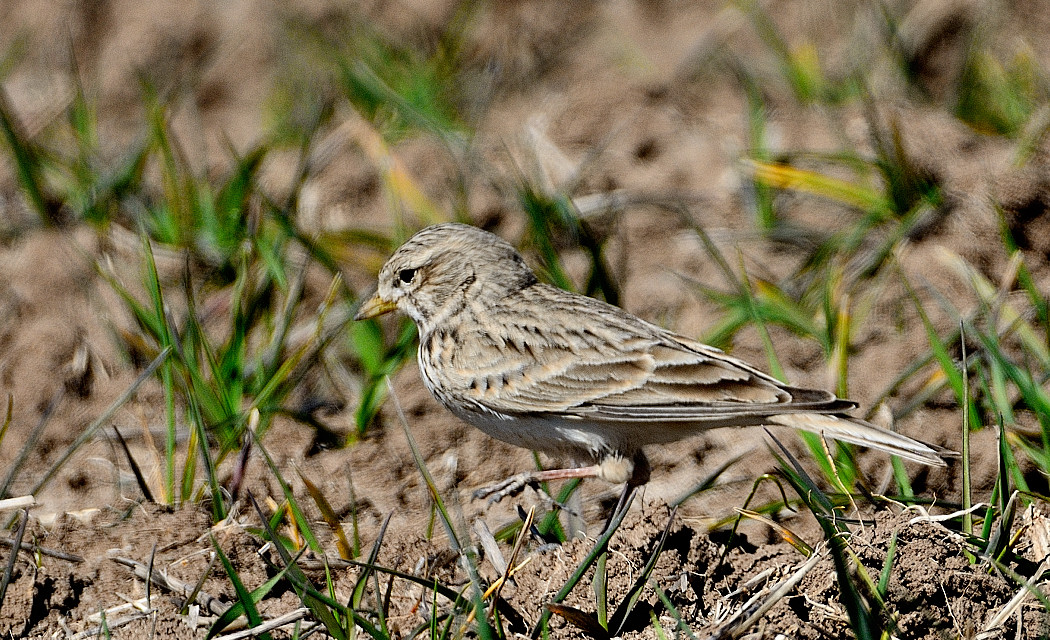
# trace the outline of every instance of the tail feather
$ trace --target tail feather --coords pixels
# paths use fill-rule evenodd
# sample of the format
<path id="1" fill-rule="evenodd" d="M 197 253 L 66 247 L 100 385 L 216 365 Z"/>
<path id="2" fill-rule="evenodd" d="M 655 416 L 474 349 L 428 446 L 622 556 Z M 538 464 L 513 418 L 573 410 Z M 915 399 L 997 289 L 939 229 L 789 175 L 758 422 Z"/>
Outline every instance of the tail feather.
<path id="1" fill-rule="evenodd" d="M 883 429 L 862 420 L 846 416 L 809 413 L 787 413 L 768 416 L 768 422 L 818 434 L 829 438 L 885 451 L 903 458 L 932 466 L 947 466 L 942 457 L 953 455 L 954 452 L 927 444 L 897 433 Z"/>

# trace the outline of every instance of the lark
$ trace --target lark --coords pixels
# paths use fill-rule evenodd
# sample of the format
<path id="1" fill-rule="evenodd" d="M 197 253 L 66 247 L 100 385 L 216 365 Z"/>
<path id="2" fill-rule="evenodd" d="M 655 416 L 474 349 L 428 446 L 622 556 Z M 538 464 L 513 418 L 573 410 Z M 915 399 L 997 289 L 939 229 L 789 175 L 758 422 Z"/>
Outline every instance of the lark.
<path id="1" fill-rule="evenodd" d="M 945 451 L 847 415 L 857 404 L 824 391 L 790 386 L 717 349 L 651 324 L 615 306 L 542 283 L 515 248 L 494 234 L 461 223 L 443 223 L 424 228 L 396 250 L 379 272 L 377 293 L 361 305 L 355 319 L 371 318 L 397 310 L 409 316 L 419 328 L 418 364 L 424 383 L 435 398 L 456 416 L 495 438 L 517 446 L 571 459 L 577 467 L 523 473 L 475 494 L 497 499 L 546 480 L 595 477 L 631 488 L 648 482 L 652 470 L 643 449 L 648 445 L 673 442 L 710 429 L 781 425 L 880 450 L 932 466 L 944 466 Z"/>

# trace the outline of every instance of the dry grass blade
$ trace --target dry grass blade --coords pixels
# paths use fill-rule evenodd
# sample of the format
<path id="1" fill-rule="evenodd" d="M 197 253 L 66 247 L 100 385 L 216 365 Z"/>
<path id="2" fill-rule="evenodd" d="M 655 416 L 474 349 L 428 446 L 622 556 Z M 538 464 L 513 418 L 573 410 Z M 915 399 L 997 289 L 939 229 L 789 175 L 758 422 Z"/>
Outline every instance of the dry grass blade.
<path id="1" fill-rule="evenodd" d="M 145 611 L 138 611 L 123 617 L 111 618 L 107 616 L 102 619 L 102 623 L 96 627 L 87 629 L 74 635 L 69 636 L 70 640 L 85 640 L 89 638 L 109 638 L 111 630 L 153 615 L 154 610 L 149 610 Z"/>
<path id="2" fill-rule="evenodd" d="M 1021 587 L 1017 592 L 988 622 L 983 631 L 974 637 L 980 640 L 987 638 L 998 637 L 1003 633 L 1004 627 L 1008 619 L 1017 612 L 1025 601 L 1032 595 L 1030 587 L 1026 585 Z M 1049 567 L 1048 562 L 1044 560 L 1037 568 L 1034 575 L 1040 575 Z"/>
<path id="3" fill-rule="evenodd" d="M 7 589 L 12 579 L 15 566 L 24 535 L 29 516 L 28 509 L 22 511 L 21 521 L 15 536 L 14 542 L 11 546 L 11 552 L 0 583 L 0 607 L 1 609 L 6 595 Z"/>
<path id="4" fill-rule="evenodd" d="M 788 594 L 795 585 L 826 556 L 826 549 L 812 554 L 808 560 L 797 568 L 788 578 L 756 594 L 747 603 L 714 633 L 708 636 L 708 640 L 728 640 L 742 637 L 744 633 L 759 621 L 763 615 Z"/>
<path id="5" fill-rule="evenodd" d="M 763 524 L 776 531 L 779 536 L 806 557 L 811 557 L 814 551 L 813 547 L 792 531 L 781 524 L 765 516 L 758 512 L 745 509 L 735 509 L 740 515 Z"/>
<path id="6" fill-rule="evenodd" d="M 149 567 L 145 564 L 126 557 L 116 556 L 111 560 L 132 570 L 135 575 L 144 581 L 148 580 L 157 586 L 185 598 L 195 593 L 195 602 L 213 615 L 219 616 L 226 612 L 230 605 L 209 594 L 197 590 L 194 585 L 169 576 L 162 572 L 150 572 Z"/>
<path id="7" fill-rule="evenodd" d="M 0 511 L 4 511 L 31 507 L 36 505 L 36 501 L 35 497 L 31 495 L 17 497 L 4 499 L 0 500 Z"/>
<path id="8" fill-rule="evenodd" d="M 776 188 L 801 191 L 823 196 L 866 211 L 885 213 L 890 210 L 890 203 L 883 197 L 871 189 L 812 171 L 797 168 L 785 164 L 750 160 L 745 162 L 745 166 L 755 180 Z"/>
<path id="9" fill-rule="evenodd" d="M 600 640 L 606 640 L 612 637 L 608 631 L 602 626 L 596 613 L 584 611 L 578 608 L 557 603 L 550 603 L 546 605 L 549 611 L 561 617 L 575 627 L 579 629 L 591 637 Z"/>
<path id="10" fill-rule="evenodd" d="M 96 420 L 92 422 L 58 459 L 29 493 L 35 495 L 56 475 L 58 471 L 80 447 L 94 437 L 96 431 L 109 421 L 113 414 L 133 396 L 141 384 L 151 377 L 156 370 L 168 359 L 172 352 L 171 347 L 165 347 L 136 379 Z"/>
<path id="11" fill-rule="evenodd" d="M 336 546 L 341 558 L 350 560 L 354 557 L 353 552 L 337 515 L 327 499 L 318 487 L 297 467 L 296 471 L 321 514 L 336 540 Z"/>
<path id="12" fill-rule="evenodd" d="M 52 549 L 42 547 L 27 542 L 23 542 L 20 547 L 22 551 L 54 558 L 74 563 L 82 563 L 86 560 L 81 556 Z M 0 538 L 0 546 L 12 547 L 15 544 L 13 539 Z"/>
<path id="13" fill-rule="evenodd" d="M 515 568 L 515 562 L 522 547 L 529 534 L 533 523 L 535 512 L 535 505 L 530 508 L 511 553 L 510 559 L 505 563 L 505 567 L 500 578 L 499 578 L 491 591 L 492 603 L 490 609 L 489 616 L 493 615 L 496 611 L 500 596 L 503 587 L 510 578 L 512 572 Z"/>
<path id="14" fill-rule="evenodd" d="M 359 114 L 354 114 L 343 126 L 346 135 L 358 145 L 381 174 L 384 184 L 393 199 L 428 225 L 447 219 L 446 215 L 428 198 L 411 172 L 392 151 L 376 128 Z"/>
<path id="15" fill-rule="evenodd" d="M 119 614 L 130 611 L 135 611 L 140 615 L 148 615 L 154 612 L 148 605 L 147 598 L 143 597 L 135 600 L 129 600 L 123 603 L 95 613 L 87 617 L 87 620 L 94 623 L 98 623 L 105 619 L 108 626 L 117 626 L 114 622 Z M 86 637 L 87 632 L 82 632 L 77 636 Z M 129 616 L 125 619 L 134 619 L 134 616 Z"/>
<path id="16" fill-rule="evenodd" d="M 474 522 L 473 529 L 485 553 L 485 557 L 497 572 L 501 575 L 505 574 L 509 566 L 501 551 L 495 538 L 487 524 L 481 517 Z"/>
<path id="17" fill-rule="evenodd" d="M 267 621 L 260 625 L 233 633 L 221 636 L 217 636 L 217 640 L 239 640 L 264 634 L 270 631 L 296 622 L 306 617 L 310 612 L 308 608 L 302 607 Z M 314 624 L 319 627 L 319 622 Z"/>
<path id="18" fill-rule="evenodd" d="M 14 402 L 13 395 L 9 393 L 7 399 L 7 404 L 5 417 L 3 422 L 0 426 L 0 443 L 2 443 L 12 422 L 13 408 Z M 6 319 L 0 314 L 0 322 L 6 322 Z"/>

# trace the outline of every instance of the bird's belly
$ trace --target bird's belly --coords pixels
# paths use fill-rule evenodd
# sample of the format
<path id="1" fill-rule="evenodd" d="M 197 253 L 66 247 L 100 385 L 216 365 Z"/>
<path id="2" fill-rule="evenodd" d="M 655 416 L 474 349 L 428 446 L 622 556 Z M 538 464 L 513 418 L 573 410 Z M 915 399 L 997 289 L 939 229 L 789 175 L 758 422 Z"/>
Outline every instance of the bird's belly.
<path id="1" fill-rule="evenodd" d="M 588 423 L 564 420 L 553 417 L 510 416 L 476 407 L 466 407 L 455 391 L 449 390 L 429 368 L 422 344 L 418 354 L 419 366 L 424 384 L 435 398 L 456 416 L 492 437 L 512 445 L 553 454 L 569 455 L 578 459 L 599 457 L 619 450 L 614 436 L 600 429 L 590 429 Z"/>
<path id="2" fill-rule="evenodd" d="M 516 446 L 556 454 L 566 454 L 575 457 L 593 457 L 600 453 L 611 452 L 615 447 L 600 433 L 586 429 L 582 424 L 578 427 L 556 419 L 547 419 L 535 417 L 508 417 L 453 410 L 457 416 L 492 437 Z"/>

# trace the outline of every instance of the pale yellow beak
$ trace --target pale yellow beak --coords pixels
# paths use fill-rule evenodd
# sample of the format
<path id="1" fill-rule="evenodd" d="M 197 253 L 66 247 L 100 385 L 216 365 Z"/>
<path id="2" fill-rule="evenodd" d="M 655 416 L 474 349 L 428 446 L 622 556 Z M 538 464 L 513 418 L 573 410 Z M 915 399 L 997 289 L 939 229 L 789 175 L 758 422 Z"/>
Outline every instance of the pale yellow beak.
<path id="1" fill-rule="evenodd" d="M 381 298 L 378 292 L 368 300 L 362 304 L 354 318 L 356 320 L 363 320 L 377 317 L 396 310 L 396 304 Z"/>

